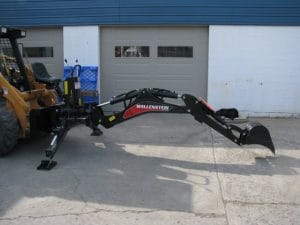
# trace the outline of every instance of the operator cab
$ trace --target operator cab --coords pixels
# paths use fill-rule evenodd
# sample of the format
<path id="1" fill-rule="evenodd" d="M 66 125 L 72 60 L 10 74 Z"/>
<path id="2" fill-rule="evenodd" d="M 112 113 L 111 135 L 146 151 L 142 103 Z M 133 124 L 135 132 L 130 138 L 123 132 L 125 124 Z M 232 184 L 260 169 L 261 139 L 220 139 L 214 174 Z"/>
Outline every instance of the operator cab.
<path id="1" fill-rule="evenodd" d="M 23 91 L 30 90 L 29 82 L 28 82 L 26 74 L 26 70 L 24 66 L 22 57 L 19 51 L 18 46 L 16 39 L 20 38 L 24 38 L 26 36 L 26 32 L 22 30 L 0 26 L 0 71 L 6 78 L 10 83 L 12 85 L 18 89 L 18 90 Z"/>

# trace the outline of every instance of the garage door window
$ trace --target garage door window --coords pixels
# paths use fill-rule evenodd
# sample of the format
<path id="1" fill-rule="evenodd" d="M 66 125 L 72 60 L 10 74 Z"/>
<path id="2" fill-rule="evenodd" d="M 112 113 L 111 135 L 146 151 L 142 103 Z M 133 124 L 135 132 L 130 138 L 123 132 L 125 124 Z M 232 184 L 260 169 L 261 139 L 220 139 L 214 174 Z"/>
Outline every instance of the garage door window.
<path id="1" fill-rule="evenodd" d="M 149 48 L 149 46 L 115 46 L 115 57 L 126 57 L 124 58 L 132 57 L 136 58 L 143 57 L 149 57 L 150 53 Z"/>
<path id="2" fill-rule="evenodd" d="M 23 50 L 23 57 L 27 56 L 32 58 L 41 57 L 53 57 L 53 47 L 24 47 Z"/>
<path id="3" fill-rule="evenodd" d="M 179 57 L 192 58 L 193 56 L 193 47 L 191 46 L 158 46 L 158 57 Z"/>

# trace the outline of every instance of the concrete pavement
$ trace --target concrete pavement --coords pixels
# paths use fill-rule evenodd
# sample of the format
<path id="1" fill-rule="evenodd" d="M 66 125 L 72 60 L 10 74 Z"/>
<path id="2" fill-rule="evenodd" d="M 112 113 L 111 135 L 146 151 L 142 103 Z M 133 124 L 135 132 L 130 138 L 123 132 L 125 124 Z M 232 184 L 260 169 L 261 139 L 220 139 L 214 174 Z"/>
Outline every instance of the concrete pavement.
<path id="1" fill-rule="evenodd" d="M 228 224 L 232 225 L 255 224 L 299 224 L 300 220 L 300 119 L 258 119 L 269 128 L 277 150 L 275 158 L 267 148 L 256 146 L 238 147 L 206 126 L 200 124 L 188 115 L 166 115 L 158 114 L 139 117 L 105 131 L 102 137 L 91 137 L 89 129 L 83 126 L 72 129 L 61 146 L 56 158 L 59 164 L 51 172 L 37 171 L 36 167 L 44 155 L 43 151 L 49 142 L 47 137 L 31 142 L 21 142 L 13 153 L 4 158 L 0 158 L 0 225 L 25 224 L 184 224 Z"/>

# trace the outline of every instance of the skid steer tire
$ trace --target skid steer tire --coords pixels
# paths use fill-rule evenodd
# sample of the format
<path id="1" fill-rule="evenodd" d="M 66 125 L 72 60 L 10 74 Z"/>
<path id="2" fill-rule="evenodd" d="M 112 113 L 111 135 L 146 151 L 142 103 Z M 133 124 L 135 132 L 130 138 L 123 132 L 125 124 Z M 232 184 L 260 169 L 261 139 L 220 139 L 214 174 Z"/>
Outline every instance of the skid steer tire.
<path id="1" fill-rule="evenodd" d="M 6 100 L 5 100 L 0 97 L 0 157 L 5 155 L 10 152 L 17 143 L 19 130 L 19 127 L 17 119 L 13 113 L 6 107 Z"/>

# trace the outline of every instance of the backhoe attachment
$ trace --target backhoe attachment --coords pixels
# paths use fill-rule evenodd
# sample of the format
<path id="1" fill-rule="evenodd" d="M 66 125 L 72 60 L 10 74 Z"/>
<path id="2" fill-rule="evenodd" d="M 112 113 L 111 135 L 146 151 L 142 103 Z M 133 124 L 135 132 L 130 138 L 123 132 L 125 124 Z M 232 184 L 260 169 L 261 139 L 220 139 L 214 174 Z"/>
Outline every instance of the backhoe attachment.
<path id="1" fill-rule="evenodd" d="M 131 91 L 114 97 L 110 101 L 97 105 L 90 115 L 88 125 L 94 127 L 100 124 L 106 128 L 109 128 L 117 124 L 146 113 L 187 113 L 192 115 L 198 122 L 207 124 L 209 126 L 238 145 L 244 145 L 255 144 L 262 145 L 270 149 L 275 155 L 275 149 L 269 132 L 267 128 L 258 122 L 250 122 L 243 129 L 236 125 L 229 122 L 225 122 L 224 117 L 230 118 L 231 120 L 238 116 L 238 111 L 235 109 L 222 109 L 215 112 L 209 104 L 205 100 L 197 98 L 188 94 L 180 95 L 174 92 L 168 90 L 153 88 L 145 88 Z M 102 107 L 106 105 L 113 105 L 119 103 L 123 103 L 124 109 L 119 112 L 108 115 L 104 115 Z M 178 99 L 182 99 L 184 105 L 175 105 L 164 101 L 169 98 Z"/>
<path id="2" fill-rule="evenodd" d="M 40 170 L 51 170 L 56 164 L 53 158 L 57 151 L 59 145 L 63 140 L 68 131 L 73 127 L 85 121 L 85 124 L 92 129 L 92 136 L 99 136 L 103 133 L 98 127 L 99 124 L 106 128 L 110 128 L 115 125 L 146 113 L 180 113 L 191 114 L 198 122 L 207 124 L 210 127 L 238 145 L 242 145 L 255 144 L 262 145 L 268 148 L 275 154 L 275 149 L 269 132 L 267 128 L 258 122 L 249 122 L 244 129 L 230 122 L 225 122 L 225 117 L 232 121 L 239 115 L 237 109 L 222 109 L 215 112 L 208 104 L 205 100 L 197 98 L 191 95 L 187 94 L 180 95 L 174 92 L 168 90 L 153 88 L 144 88 L 135 90 L 113 97 L 110 101 L 91 106 L 87 112 L 81 108 L 76 108 L 64 109 L 58 117 L 57 127 L 53 131 L 53 138 L 49 147 L 46 151 L 47 160 L 43 160 L 38 168 Z M 123 110 L 106 115 L 104 113 L 103 107 L 107 105 L 123 104 Z M 183 104 L 177 105 L 167 102 L 167 99 L 181 99 Z"/>

